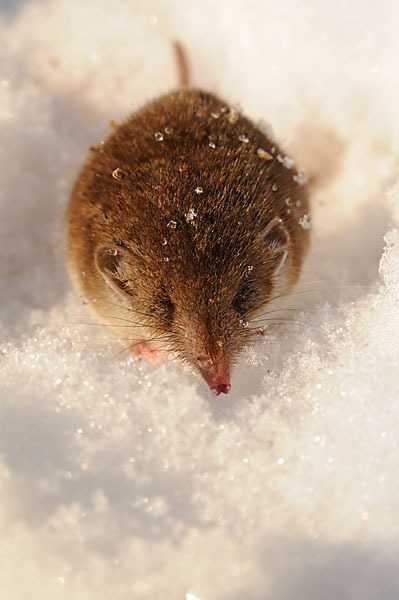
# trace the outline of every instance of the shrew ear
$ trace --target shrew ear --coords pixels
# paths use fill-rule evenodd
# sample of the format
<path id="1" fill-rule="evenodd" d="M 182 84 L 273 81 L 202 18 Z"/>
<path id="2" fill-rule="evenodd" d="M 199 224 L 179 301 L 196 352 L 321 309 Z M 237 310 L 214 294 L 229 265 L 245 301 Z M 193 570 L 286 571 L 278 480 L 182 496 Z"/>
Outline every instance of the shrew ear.
<path id="1" fill-rule="evenodd" d="M 288 254 L 289 250 L 290 236 L 281 219 L 277 217 L 270 221 L 261 234 L 262 243 L 266 246 L 267 251 L 276 263 L 275 275 L 277 275 L 283 270 Z"/>
<path id="2" fill-rule="evenodd" d="M 128 280 L 123 268 L 123 250 L 117 247 L 110 245 L 105 245 L 97 248 L 95 252 L 95 263 L 98 270 L 104 279 L 106 283 L 116 290 L 114 291 L 128 293 L 128 287 L 127 289 Z"/>

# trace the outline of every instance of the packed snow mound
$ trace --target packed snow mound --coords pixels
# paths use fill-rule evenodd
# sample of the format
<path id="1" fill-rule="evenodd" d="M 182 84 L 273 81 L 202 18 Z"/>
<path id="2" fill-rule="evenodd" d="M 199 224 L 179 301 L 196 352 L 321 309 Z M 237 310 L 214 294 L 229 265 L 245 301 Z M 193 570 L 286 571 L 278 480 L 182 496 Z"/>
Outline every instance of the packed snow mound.
<path id="1" fill-rule="evenodd" d="M 399 428 L 399 189 L 397 180 L 398 8 L 394 0 L 321 3 L 315 0 L 202 2 L 148 1 L 52 0 L 0 5 L 1 70 L 0 75 L 0 187 L 2 258 L 0 268 L 1 302 L 0 509 L 0 597 L 12 600 L 77 599 L 270 600 L 393 600 L 399 597 L 399 481 L 397 432 Z M 70 190 L 89 145 L 108 135 L 108 120 L 121 120 L 154 96 L 171 89 L 177 81 L 170 40 L 178 38 L 187 49 L 194 85 L 214 91 L 257 121 L 266 119 L 290 156 L 323 174 L 312 192 L 312 246 L 301 281 L 289 302 L 297 311 L 285 325 L 267 327 L 265 338 L 245 352 L 233 376 L 231 394 L 212 398 L 200 378 L 173 363 L 155 369 L 120 352 L 126 343 L 92 317 L 69 283 L 64 265 L 63 220 Z"/>

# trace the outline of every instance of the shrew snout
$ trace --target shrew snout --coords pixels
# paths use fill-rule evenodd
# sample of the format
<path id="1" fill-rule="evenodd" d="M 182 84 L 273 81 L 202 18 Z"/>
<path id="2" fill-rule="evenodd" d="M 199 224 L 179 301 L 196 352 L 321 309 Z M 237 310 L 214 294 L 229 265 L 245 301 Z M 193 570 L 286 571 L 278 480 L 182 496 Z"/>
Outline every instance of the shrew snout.
<path id="1" fill-rule="evenodd" d="M 216 363 L 212 364 L 206 357 L 200 357 L 196 360 L 200 363 L 197 368 L 212 392 L 216 395 L 223 393 L 227 394 L 231 388 L 229 368 L 222 363 Z M 207 366 L 201 366 L 200 358 L 204 364 L 208 363 Z"/>

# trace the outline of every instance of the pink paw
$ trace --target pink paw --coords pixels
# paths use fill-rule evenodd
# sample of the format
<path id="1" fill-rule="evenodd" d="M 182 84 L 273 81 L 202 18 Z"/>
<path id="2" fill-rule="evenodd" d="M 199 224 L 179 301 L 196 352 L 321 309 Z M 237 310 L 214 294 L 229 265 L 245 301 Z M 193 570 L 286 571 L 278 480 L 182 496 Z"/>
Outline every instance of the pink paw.
<path id="1" fill-rule="evenodd" d="M 140 359 L 144 358 L 153 366 L 159 366 L 168 360 L 169 355 L 167 351 L 159 344 L 151 342 L 142 341 L 133 348 L 132 351 L 133 355 Z"/>

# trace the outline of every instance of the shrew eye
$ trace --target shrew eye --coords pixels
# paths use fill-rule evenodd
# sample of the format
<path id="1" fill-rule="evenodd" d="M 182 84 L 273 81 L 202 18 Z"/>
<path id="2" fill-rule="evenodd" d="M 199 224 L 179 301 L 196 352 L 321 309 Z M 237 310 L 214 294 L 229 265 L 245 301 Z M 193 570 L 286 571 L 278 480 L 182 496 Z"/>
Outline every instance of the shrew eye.
<path id="1" fill-rule="evenodd" d="M 160 315 L 163 319 L 167 319 L 168 321 L 172 321 L 174 310 L 174 305 L 172 301 L 166 291 L 162 289 L 153 297 L 152 306 L 150 312 L 155 315 L 156 314 Z"/>
<path id="2" fill-rule="evenodd" d="M 163 311 L 168 313 L 168 315 L 172 315 L 174 310 L 174 306 L 171 300 L 168 296 L 164 297 L 160 297 L 160 303 Z"/>
<path id="3" fill-rule="evenodd" d="M 243 284 L 233 300 L 233 307 L 241 316 L 249 310 L 250 310 L 252 302 L 254 292 L 250 284 L 246 283 L 247 284 Z"/>

